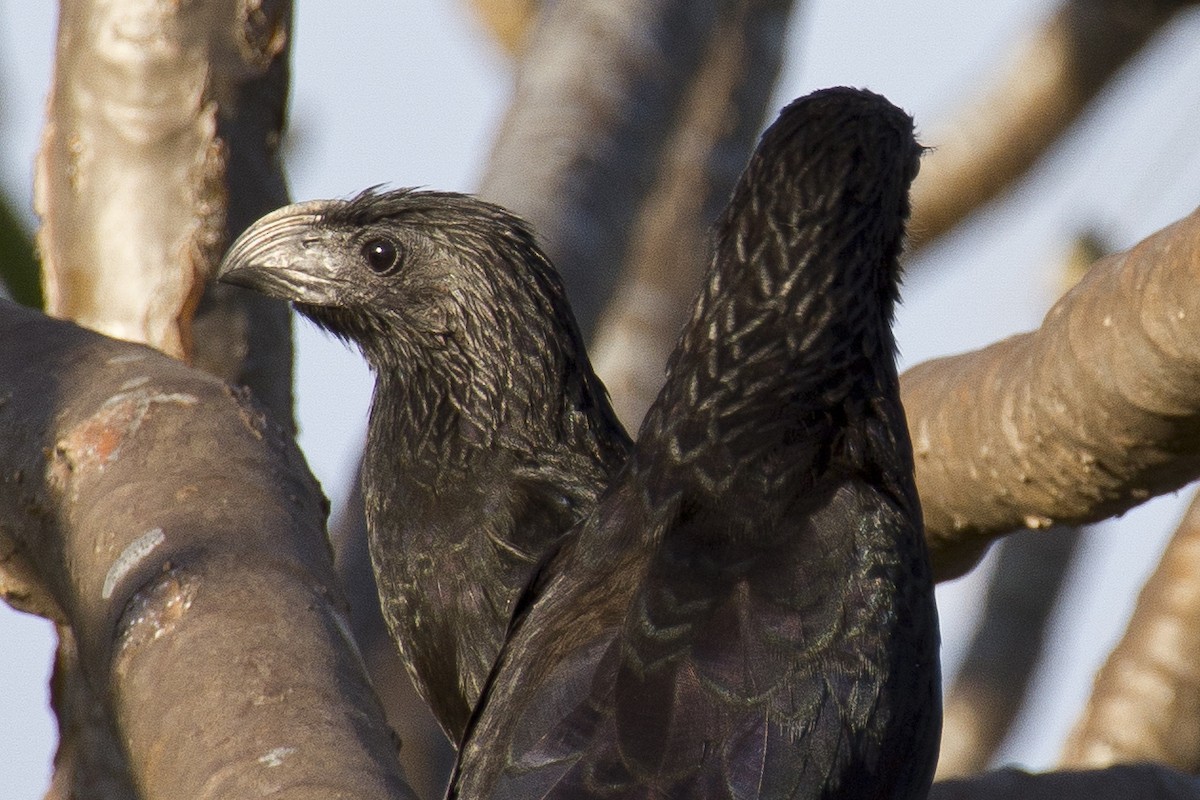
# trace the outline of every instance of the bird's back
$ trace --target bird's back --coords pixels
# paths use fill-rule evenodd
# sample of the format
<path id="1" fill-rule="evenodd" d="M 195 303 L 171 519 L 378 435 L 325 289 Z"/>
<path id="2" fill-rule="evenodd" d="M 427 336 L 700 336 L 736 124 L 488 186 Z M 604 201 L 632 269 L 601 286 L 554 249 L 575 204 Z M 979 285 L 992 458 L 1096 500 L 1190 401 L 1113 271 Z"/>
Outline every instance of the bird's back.
<path id="1" fill-rule="evenodd" d="M 648 414 L 632 458 L 595 510 L 531 589 L 474 721 L 452 790 L 460 797 L 905 798 L 924 796 L 931 779 L 940 719 L 936 613 L 895 369 L 890 323 L 909 186 L 919 153 L 908 117 L 874 94 L 840 89 L 818 93 L 792 104 L 764 136 L 720 224 L 709 278 L 672 359 L 667 384 Z"/>

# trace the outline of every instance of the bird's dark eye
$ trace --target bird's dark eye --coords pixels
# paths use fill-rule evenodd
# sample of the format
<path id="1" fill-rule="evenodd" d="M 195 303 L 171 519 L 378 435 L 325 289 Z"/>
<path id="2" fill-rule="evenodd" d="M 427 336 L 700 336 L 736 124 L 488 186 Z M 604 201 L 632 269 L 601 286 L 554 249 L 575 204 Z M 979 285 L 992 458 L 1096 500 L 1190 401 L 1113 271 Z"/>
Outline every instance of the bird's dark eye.
<path id="1" fill-rule="evenodd" d="M 376 238 L 368 241 L 364 244 L 361 251 L 368 267 L 377 274 L 384 275 L 393 271 L 399 266 L 401 259 L 401 249 L 396 243 L 389 239 L 383 238 Z"/>

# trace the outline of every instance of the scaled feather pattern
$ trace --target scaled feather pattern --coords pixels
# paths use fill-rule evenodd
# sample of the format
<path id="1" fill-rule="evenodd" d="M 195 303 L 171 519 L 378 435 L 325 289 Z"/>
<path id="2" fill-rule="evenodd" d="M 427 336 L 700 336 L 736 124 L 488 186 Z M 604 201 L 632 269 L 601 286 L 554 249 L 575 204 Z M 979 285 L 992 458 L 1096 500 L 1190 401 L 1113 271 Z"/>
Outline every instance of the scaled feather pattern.
<path id="1" fill-rule="evenodd" d="M 468 730 L 449 795 L 466 800 L 576 798 L 922 798 L 929 792 L 941 729 L 937 618 L 907 430 L 900 401 L 891 328 L 910 187 L 921 157 L 910 118 L 877 94 L 836 87 L 789 104 L 763 136 L 715 229 L 711 264 L 695 309 L 671 357 L 666 385 L 649 411 L 630 459 L 584 521 L 571 531 L 519 601 L 512 629 Z"/>

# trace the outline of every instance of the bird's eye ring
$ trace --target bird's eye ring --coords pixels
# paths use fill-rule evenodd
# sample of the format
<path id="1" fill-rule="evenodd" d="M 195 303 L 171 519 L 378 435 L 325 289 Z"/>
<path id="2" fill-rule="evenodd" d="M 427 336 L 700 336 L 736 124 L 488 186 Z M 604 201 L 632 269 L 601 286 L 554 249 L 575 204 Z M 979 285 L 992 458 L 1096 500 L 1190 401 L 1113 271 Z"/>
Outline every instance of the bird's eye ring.
<path id="1" fill-rule="evenodd" d="M 386 238 L 373 238 L 364 243 L 361 251 L 368 268 L 376 274 L 385 275 L 394 271 L 399 265 L 401 261 L 401 248 L 393 241 Z"/>

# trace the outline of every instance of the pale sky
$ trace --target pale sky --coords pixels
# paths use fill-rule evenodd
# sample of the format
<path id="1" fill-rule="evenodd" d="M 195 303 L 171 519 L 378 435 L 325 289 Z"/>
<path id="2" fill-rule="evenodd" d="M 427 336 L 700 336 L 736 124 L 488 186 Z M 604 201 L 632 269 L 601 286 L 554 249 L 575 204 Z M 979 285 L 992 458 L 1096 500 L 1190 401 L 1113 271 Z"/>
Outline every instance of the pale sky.
<path id="1" fill-rule="evenodd" d="M 1192 210 L 1200 193 L 1200 163 L 1191 140 L 1200 120 L 1195 90 L 1200 72 L 1200 16 L 1192 13 L 1154 46 L 1024 183 L 926 256 L 931 262 L 906 287 L 896 327 L 904 364 L 977 347 L 1037 325 L 1056 293 L 1048 268 L 1083 228 L 1097 227 L 1122 248 Z M 295 200 L 344 196 L 378 183 L 467 191 L 473 190 L 510 87 L 510 65 L 471 19 L 465 0 L 349 0 L 326 2 L 297 0 L 291 122 L 302 144 L 288 170 Z M 1022 32 L 1054 6 L 1045 0 L 958 3 L 947 0 L 822 0 L 798 4 L 775 106 L 820 87 L 838 84 L 862 86 L 881 92 L 916 116 L 919 130 L 929 131 L 995 66 Z M 1092 674 L 1123 628 L 1141 582 L 1154 563 L 1181 510 L 1179 498 L 1164 498 L 1097 529 L 1073 569 L 1067 596 L 1051 622 L 1056 645 L 1035 682 L 1033 698 L 1003 756 L 1031 768 L 1049 767 L 1090 688 Z M 46 699 L 52 644 L 49 624 L 0 606 L 0 799 L 31 800 L 46 791 L 55 734 Z M 299 322 L 298 405 L 302 448 L 334 503 L 342 501 L 363 432 L 371 379 L 357 354 Z M 0 179 L 9 196 L 29 208 L 31 174 L 52 58 L 54 3 L 0 0 Z M 939 589 L 947 676 L 951 675 L 969 633 L 981 572 Z"/>

